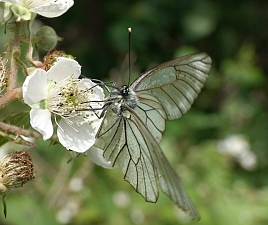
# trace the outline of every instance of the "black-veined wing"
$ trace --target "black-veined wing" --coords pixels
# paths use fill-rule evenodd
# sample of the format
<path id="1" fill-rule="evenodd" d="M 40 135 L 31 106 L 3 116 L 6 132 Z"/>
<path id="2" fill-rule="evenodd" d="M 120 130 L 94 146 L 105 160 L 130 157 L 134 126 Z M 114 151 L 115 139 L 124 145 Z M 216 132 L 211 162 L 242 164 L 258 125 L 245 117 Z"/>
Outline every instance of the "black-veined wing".
<path id="1" fill-rule="evenodd" d="M 161 104 L 157 98 L 153 95 L 147 91 L 143 91 L 138 93 L 138 100 L 137 105 L 134 110 L 135 112 L 143 122 L 154 137 L 157 142 L 159 143 L 162 139 L 162 135 L 165 129 L 165 123 L 166 115 L 164 110 Z"/>
<path id="2" fill-rule="evenodd" d="M 124 179 L 130 183 L 138 193 L 139 193 L 144 197 L 146 201 L 152 202 L 156 202 L 158 198 L 158 183 L 163 191 L 174 203 L 187 212 L 195 219 L 199 219 L 199 215 L 184 188 L 178 176 L 164 155 L 159 145 L 146 126 L 136 113 L 131 108 L 127 107 L 120 117 L 109 108 L 108 109 L 102 123 L 100 130 L 98 131 L 97 138 L 95 145 L 99 148 L 104 150 L 104 157 L 114 165 L 120 167 L 124 174 Z"/>
<path id="3" fill-rule="evenodd" d="M 124 178 L 148 201 L 152 202 L 156 202 L 158 198 L 158 183 L 165 194 L 169 196 L 171 200 L 184 210 L 188 212 L 195 218 L 200 219 L 196 210 L 186 192 L 178 176 L 167 160 L 158 144 L 160 141 L 165 128 L 165 119 L 173 120 L 179 118 L 188 111 L 204 85 L 211 67 L 211 58 L 205 53 L 201 53 L 187 56 L 170 61 L 154 68 L 143 74 L 134 81 L 129 88 L 125 85 L 119 88 L 114 88 L 107 100 L 104 110 L 105 114 L 102 124 L 96 136 L 97 137 L 95 145 L 99 148 L 104 150 L 104 157 L 114 165 L 120 167 L 124 174 Z"/>
<path id="4" fill-rule="evenodd" d="M 164 110 L 165 119 L 171 120 L 180 118 L 184 114 L 191 108 L 191 106 L 203 87 L 208 77 L 211 68 L 212 60 L 206 53 L 199 53 L 185 56 L 162 64 L 144 73 L 140 76 L 131 84 L 130 88 L 135 91 L 139 98 L 141 103 L 148 100 L 139 97 L 144 91 L 148 91 L 152 95 L 157 98 Z M 147 124 L 143 119 L 143 123 Z M 152 132 L 153 136 L 154 132 Z"/>
<path id="5" fill-rule="evenodd" d="M 139 193 L 149 202 L 156 202 L 158 197 L 157 180 L 156 181 L 157 175 L 153 165 L 149 150 L 147 147 L 143 149 L 139 148 L 140 144 L 136 142 L 138 140 L 142 141 L 140 132 L 138 137 L 133 136 L 133 132 L 131 130 L 130 124 L 134 123 L 130 120 L 129 120 L 124 116 L 119 116 L 110 109 L 112 108 L 108 108 L 105 116 L 102 122 L 101 127 L 96 136 L 95 146 L 103 150 L 104 152 L 103 154 L 106 160 L 111 162 L 113 166 L 120 167 L 122 171 L 125 175 L 124 177 L 135 189 Z M 136 130 L 137 125 L 133 126 Z"/>

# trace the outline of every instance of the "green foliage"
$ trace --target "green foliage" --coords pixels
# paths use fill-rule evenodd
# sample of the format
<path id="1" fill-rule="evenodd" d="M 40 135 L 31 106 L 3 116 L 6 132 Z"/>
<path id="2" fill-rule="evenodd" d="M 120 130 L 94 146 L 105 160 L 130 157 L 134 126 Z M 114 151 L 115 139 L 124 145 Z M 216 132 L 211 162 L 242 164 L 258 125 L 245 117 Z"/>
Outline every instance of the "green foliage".
<path id="1" fill-rule="evenodd" d="M 27 129 L 31 127 L 30 124 L 30 122 L 29 111 L 22 111 L 22 112 L 15 114 L 11 114 L 6 117 L 3 121 L 4 122 L 10 124 Z"/>
<path id="2" fill-rule="evenodd" d="M 26 129 L 30 128 L 30 124 L 29 111 L 25 111 L 15 114 L 10 114 L 2 121 L 5 123 L 10 124 L 14 126 L 21 127 L 25 129 Z M 14 141 L 16 143 L 28 146 L 33 146 L 30 142 L 26 141 L 22 138 L 13 134 L 15 132 L 10 133 L 9 130 L 1 130 L 0 141 L 0 146 L 1 146 L 10 141 Z"/>

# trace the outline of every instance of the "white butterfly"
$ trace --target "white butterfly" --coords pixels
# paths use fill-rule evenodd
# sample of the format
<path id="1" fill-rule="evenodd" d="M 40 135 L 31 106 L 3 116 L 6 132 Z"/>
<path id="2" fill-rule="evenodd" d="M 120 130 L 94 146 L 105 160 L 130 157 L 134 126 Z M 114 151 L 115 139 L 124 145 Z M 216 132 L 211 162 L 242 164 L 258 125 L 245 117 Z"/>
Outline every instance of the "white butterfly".
<path id="1" fill-rule="evenodd" d="M 178 206 L 188 213 L 195 219 L 200 219 L 199 215 L 188 195 L 180 179 L 172 167 L 163 153 L 159 144 L 165 129 L 165 120 L 173 120 L 179 118 L 188 111 L 202 89 L 210 71 L 212 62 L 211 58 L 205 53 L 199 53 L 185 56 L 162 64 L 144 73 L 139 77 L 129 86 L 124 85 L 118 88 L 114 88 L 110 91 L 110 95 L 106 100 L 104 111 L 105 115 L 99 130 L 96 136 L 96 141 L 95 146 L 103 150 L 105 159 L 111 162 L 113 166 L 120 167 L 124 174 L 124 179 L 130 183 L 138 193 L 142 195 L 147 202 L 156 202 L 159 194 L 158 189 L 158 183 L 164 193 Z"/>

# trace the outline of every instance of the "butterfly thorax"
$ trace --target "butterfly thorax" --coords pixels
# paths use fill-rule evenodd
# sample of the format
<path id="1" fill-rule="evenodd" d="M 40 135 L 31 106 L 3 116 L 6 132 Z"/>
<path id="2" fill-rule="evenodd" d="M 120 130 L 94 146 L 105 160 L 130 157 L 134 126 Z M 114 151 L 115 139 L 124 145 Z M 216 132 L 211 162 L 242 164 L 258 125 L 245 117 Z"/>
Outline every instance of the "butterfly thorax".
<path id="1" fill-rule="evenodd" d="M 110 106 L 113 111 L 114 112 L 119 115 L 123 115 L 127 110 L 129 108 L 134 109 L 137 105 L 138 99 L 137 95 L 129 86 L 125 85 L 123 85 L 118 89 L 110 93 L 110 98 L 114 99 L 113 100 L 113 102 Z"/>

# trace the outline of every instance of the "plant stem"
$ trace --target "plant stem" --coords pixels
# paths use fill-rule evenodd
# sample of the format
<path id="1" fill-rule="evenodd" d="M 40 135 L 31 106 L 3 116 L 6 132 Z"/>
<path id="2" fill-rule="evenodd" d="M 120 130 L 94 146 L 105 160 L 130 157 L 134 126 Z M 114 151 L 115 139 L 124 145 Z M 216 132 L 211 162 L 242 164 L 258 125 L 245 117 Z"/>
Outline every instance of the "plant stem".
<path id="1" fill-rule="evenodd" d="M 29 131 L 22 128 L 18 127 L 8 124 L 1 122 L 0 123 L 0 129 L 7 132 L 11 132 L 17 134 L 17 135 L 21 135 L 29 137 L 34 137 L 32 138 L 38 139 L 42 137 L 42 135 L 40 133 L 34 132 Z"/>
<path id="2" fill-rule="evenodd" d="M 0 107 L 1 107 L 5 106 L 8 102 L 13 100 L 14 99 L 21 99 L 22 97 L 22 88 L 15 88 L 17 89 L 10 90 L 3 95 L 0 99 Z"/>
<path id="3" fill-rule="evenodd" d="M 14 38 L 12 41 L 11 56 L 10 73 L 8 89 L 8 91 L 11 90 L 15 89 L 16 85 L 17 77 L 17 68 L 16 61 L 14 57 L 20 55 L 20 45 L 21 43 L 19 33 L 20 35 L 20 31 L 21 23 L 15 23 L 14 34 Z"/>

